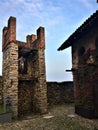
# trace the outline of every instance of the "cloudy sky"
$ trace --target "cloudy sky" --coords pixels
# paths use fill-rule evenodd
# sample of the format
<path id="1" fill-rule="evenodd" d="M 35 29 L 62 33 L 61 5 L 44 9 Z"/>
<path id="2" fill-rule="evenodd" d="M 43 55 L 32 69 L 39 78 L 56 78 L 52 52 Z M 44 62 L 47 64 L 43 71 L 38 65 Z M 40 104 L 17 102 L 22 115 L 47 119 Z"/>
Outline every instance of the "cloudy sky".
<path id="1" fill-rule="evenodd" d="M 57 49 L 79 26 L 98 9 L 98 3 L 96 3 L 96 0 L 0 0 L 0 75 L 2 75 L 2 28 L 7 25 L 7 21 L 10 16 L 13 16 L 17 18 L 17 40 L 25 41 L 27 39 L 25 38 L 27 34 L 36 34 L 36 29 L 38 29 L 40 25 L 41 26 L 45 27 L 46 43 L 45 58 L 46 56 L 46 72 L 47 80 L 50 81 L 63 81 L 72 80 L 72 74 L 67 72 L 64 70 L 72 68 L 71 67 L 71 48 L 69 48 L 63 51 L 58 52 Z"/>

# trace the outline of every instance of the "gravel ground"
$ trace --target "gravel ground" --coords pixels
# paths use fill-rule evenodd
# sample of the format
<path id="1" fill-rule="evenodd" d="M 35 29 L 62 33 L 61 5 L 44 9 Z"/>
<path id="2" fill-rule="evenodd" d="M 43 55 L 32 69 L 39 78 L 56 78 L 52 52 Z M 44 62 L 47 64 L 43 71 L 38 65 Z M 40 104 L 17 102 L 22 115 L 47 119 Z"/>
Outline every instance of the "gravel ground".
<path id="1" fill-rule="evenodd" d="M 60 105 L 54 106 L 50 108 L 49 107 L 48 114 L 44 115 L 29 115 L 25 117 L 23 117 L 20 119 L 16 121 L 14 121 L 10 123 L 6 123 L 0 124 L 0 130 L 98 130 L 98 119 L 93 120 L 84 118 L 74 113 L 74 105 L 72 104 L 63 104 L 65 105 Z"/>

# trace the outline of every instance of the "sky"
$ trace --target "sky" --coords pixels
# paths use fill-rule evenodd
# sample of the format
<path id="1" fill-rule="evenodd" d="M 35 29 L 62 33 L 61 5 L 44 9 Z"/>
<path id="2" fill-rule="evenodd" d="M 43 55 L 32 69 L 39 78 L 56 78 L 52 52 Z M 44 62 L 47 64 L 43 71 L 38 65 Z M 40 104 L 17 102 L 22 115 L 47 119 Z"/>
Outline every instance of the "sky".
<path id="1" fill-rule="evenodd" d="M 45 52 L 46 72 L 46 77 L 47 81 L 55 81 L 60 82 L 65 81 L 69 81 L 73 80 L 73 78 L 71 72 L 66 72 L 67 69 L 71 70 L 72 65 L 71 56 L 71 48 L 66 49 L 63 51 L 57 51 L 57 50 L 60 46 L 81 24 L 95 12 L 98 8 L 98 3 L 94 0 L 0 0 L 0 75 L 2 75 L 2 30 L 4 26 L 7 26 L 7 20 L 8 20 L 10 16 L 16 17 L 17 21 L 17 34 L 16 39 L 22 41 L 26 41 L 26 35 L 31 34 L 36 34 L 36 30 L 40 27 L 38 26 L 43 26 L 45 29 L 45 35 L 46 47 Z"/>

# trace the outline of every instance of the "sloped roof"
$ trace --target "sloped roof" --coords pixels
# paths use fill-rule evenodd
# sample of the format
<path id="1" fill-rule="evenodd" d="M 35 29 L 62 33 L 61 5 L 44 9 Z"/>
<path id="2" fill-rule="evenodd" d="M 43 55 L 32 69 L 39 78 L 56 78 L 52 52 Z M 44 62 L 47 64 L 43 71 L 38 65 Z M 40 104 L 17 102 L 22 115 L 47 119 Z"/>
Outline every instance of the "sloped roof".
<path id="1" fill-rule="evenodd" d="M 73 42 L 77 39 L 84 35 L 86 33 L 88 32 L 86 31 L 90 31 L 89 30 L 93 25 L 97 23 L 98 25 L 98 10 L 92 15 L 91 16 L 91 17 L 86 20 L 73 34 L 58 48 L 58 51 L 63 50 L 71 46 L 72 46 Z"/>

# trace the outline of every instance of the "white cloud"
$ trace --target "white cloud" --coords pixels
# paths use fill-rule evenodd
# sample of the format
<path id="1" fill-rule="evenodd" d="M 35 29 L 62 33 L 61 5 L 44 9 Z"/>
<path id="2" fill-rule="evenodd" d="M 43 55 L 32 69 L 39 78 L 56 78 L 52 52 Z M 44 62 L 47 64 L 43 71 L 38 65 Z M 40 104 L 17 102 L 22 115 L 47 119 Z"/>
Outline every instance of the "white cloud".
<path id="1" fill-rule="evenodd" d="M 90 0 L 80 0 L 84 5 L 86 7 L 89 9 L 92 8 L 92 4 L 91 4 Z"/>
<path id="2" fill-rule="evenodd" d="M 59 23 L 60 19 L 64 18 L 63 17 L 63 14 L 61 12 L 62 9 L 61 4 L 55 5 L 52 1 L 40 0 L 19 0 L 15 1 L 11 0 L 7 0 L 9 1 L 3 2 L 0 3 L 1 5 L 0 13 L 6 17 L 10 17 L 7 15 L 14 15 L 19 18 L 20 17 L 26 19 L 39 19 L 41 23 L 45 23 L 45 21 L 47 25 L 48 23 L 48 27 L 49 26 L 53 24 L 54 25 L 58 23 Z"/>

